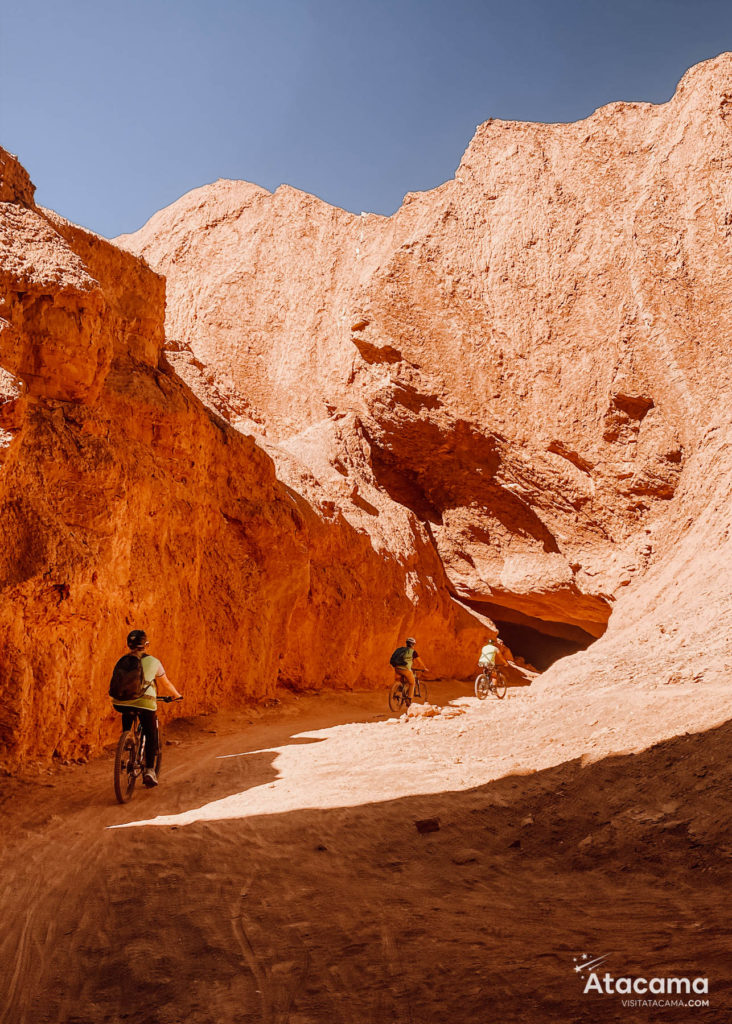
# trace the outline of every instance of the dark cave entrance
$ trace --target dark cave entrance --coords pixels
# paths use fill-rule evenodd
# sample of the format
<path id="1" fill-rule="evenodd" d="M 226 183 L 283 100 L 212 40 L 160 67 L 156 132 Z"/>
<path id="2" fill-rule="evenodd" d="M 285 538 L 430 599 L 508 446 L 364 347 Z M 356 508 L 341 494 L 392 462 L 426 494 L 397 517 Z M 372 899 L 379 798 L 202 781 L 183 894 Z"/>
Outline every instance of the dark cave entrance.
<path id="1" fill-rule="evenodd" d="M 578 632 L 582 634 L 582 639 L 569 639 L 551 635 L 529 626 L 495 619 L 500 637 L 515 655 L 521 656 L 526 662 L 543 672 L 560 659 L 586 649 L 596 638 L 578 628 Z"/>
<path id="2" fill-rule="evenodd" d="M 499 637 L 508 646 L 515 657 L 519 657 L 542 673 L 558 660 L 586 649 L 605 632 L 606 624 L 596 624 L 597 636 L 572 623 L 539 619 L 510 608 L 492 603 L 479 601 L 466 601 L 468 605 L 494 621 L 499 631 Z"/>

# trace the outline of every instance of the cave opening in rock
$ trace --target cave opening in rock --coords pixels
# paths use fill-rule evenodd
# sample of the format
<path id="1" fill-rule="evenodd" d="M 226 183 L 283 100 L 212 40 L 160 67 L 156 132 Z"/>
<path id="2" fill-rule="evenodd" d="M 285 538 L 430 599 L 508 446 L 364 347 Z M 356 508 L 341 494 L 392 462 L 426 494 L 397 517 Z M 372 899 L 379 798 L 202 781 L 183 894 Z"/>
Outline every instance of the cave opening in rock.
<path id="1" fill-rule="evenodd" d="M 498 629 L 500 638 L 509 648 L 514 656 L 522 659 L 542 673 L 560 659 L 586 649 L 605 632 L 607 623 L 593 623 L 595 632 L 591 633 L 574 623 L 541 619 L 492 602 L 468 601 L 471 607 L 492 619 Z"/>
<path id="2" fill-rule="evenodd" d="M 529 625 L 495 619 L 499 632 L 499 636 L 515 656 L 519 656 L 540 671 L 545 671 L 555 662 L 590 646 L 597 638 L 575 627 L 579 635 L 572 638 L 551 635 Z"/>

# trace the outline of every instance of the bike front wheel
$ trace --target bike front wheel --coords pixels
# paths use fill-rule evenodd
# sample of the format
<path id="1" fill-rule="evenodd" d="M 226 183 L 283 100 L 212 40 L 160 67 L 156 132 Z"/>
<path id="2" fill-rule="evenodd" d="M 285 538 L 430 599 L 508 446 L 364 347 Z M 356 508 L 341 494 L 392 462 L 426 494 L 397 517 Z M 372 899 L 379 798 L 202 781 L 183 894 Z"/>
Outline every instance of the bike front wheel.
<path id="1" fill-rule="evenodd" d="M 505 676 L 499 671 L 495 671 L 493 678 L 491 688 L 497 698 L 501 699 L 505 696 L 507 688 L 507 682 Z"/>
<path id="2" fill-rule="evenodd" d="M 424 704 L 429 703 L 427 686 L 421 679 L 415 684 L 414 697 L 414 702 L 418 704 Z"/>
<path id="3" fill-rule="evenodd" d="M 491 687 L 489 679 L 485 673 L 481 673 L 476 679 L 475 684 L 475 694 L 478 699 L 485 700 L 490 692 Z"/>
<path id="4" fill-rule="evenodd" d="M 409 705 L 409 701 L 407 696 L 404 682 L 398 680 L 392 686 L 389 692 L 389 706 L 391 711 L 398 714 L 405 713 Z"/>
<path id="5" fill-rule="evenodd" d="M 121 803 L 128 802 L 133 793 L 137 776 L 136 769 L 136 757 L 137 749 L 134 735 L 132 731 L 126 731 L 121 734 L 116 750 L 114 768 L 114 787 L 117 800 Z"/>

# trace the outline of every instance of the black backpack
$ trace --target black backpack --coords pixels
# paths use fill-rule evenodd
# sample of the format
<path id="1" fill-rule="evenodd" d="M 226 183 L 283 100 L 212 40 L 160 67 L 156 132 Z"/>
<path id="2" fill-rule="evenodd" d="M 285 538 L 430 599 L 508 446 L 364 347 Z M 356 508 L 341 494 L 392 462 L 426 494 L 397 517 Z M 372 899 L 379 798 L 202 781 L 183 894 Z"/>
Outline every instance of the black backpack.
<path id="1" fill-rule="evenodd" d="M 144 674 L 141 659 L 132 654 L 128 654 L 119 659 L 115 665 L 109 687 L 109 694 L 113 700 L 124 701 L 136 700 L 142 696 L 145 685 Z"/>
<path id="2" fill-rule="evenodd" d="M 398 647 L 393 653 L 390 659 L 390 664 L 395 667 L 406 667 L 407 662 L 406 660 L 406 656 L 409 651 L 409 647 Z"/>

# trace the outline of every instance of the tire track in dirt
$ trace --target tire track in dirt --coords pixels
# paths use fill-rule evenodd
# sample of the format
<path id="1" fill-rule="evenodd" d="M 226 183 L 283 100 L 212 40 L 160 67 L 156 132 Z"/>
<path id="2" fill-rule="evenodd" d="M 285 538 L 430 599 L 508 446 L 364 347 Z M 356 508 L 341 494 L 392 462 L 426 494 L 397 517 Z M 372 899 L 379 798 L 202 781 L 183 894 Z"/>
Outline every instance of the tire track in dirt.
<path id="1" fill-rule="evenodd" d="M 307 986 L 310 970 L 310 955 L 306 946 L 300 942 L 293 943 L 290 936 L 279 927 L 273 927 L 273 915 L 262 908 L 265 913 L 265 920 L 258 920 L 248 889 L 242 895 L 240 904 L 232 918 L 232 926 L 247 966 L 257 984 L 257 993 L 260 997 L 260 1011 L 256 1016 L 251 1015 L 250 1019 L 270 1024 L 287 1024 L 291 1021 L 296 995 Z"/>

